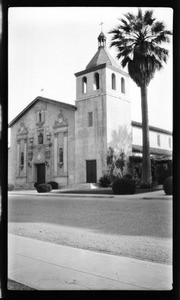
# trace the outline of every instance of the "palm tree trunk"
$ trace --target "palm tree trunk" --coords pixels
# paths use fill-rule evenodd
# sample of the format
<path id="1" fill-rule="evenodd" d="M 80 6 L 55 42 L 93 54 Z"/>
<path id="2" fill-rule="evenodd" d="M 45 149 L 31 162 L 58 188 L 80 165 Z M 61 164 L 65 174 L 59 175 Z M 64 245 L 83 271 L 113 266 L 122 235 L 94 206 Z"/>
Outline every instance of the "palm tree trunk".
<path id="1" fill-rule="evenodd" d="M 151 165 L 150 154 L 149 135 L 149 128 L 148 111 L 147 92 L 147 86 L 144 84 L 145 85 L 141 86 L 141 99 L 142 119 L 142 131 L 143 137 L 142 135 L 143 148 L 142 155 L 143 153 L 142 160 L 142 183 L 145 184 L 151 184 Z"/>

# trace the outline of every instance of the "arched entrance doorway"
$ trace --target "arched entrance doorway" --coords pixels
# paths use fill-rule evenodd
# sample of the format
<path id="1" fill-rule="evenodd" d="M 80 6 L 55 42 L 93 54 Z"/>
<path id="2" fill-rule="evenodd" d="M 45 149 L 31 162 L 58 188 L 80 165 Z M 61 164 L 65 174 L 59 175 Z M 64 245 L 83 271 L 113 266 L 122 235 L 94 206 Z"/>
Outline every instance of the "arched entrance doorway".
<path id="1" fill-rule="evenodd" d="M 45 177 L 46 179 L 45 172 L 45 163 L 41 164 L 37 164 L 36 167 L 37 165 L 37 182 L 40 183 L 45 183 Z"/>
<path id="2" fill-rule="evenodd" d="M 34 162 L 35 170 L 35 177 L 37 182 L 40 183 L 45 183 L 46 181 L 46 172 L 45 157 L 44 153 L 41 151 L 40 151 L 35 154 L 33 162 Z"/>

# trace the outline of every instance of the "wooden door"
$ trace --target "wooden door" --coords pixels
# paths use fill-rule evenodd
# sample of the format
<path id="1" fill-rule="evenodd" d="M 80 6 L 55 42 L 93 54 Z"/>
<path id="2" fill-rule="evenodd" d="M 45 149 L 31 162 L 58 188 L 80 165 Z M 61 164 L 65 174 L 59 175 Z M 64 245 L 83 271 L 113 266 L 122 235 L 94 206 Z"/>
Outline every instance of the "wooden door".
<path id="1" fill-rule="evenodd" d="M 87 160 L 86 163 L 86 176 L 87 180 L 86 178 L 87 183 L 96 183 L 97 179 L 96 170 L 96 160 Z"/>
<path id="2" fill-rule="evenodd" d="M 37 164 L 37 182 L 40 183 L 45 183 L 45 164 Z"/>

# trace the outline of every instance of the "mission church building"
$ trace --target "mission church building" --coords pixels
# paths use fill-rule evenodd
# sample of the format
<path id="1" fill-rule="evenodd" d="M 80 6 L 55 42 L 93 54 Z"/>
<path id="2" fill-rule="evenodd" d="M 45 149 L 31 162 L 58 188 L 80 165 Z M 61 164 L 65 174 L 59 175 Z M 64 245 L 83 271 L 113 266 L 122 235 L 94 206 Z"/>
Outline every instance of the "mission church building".
<path id="1" fill-rule="evenodd" d="M 8 182 L 15 185 L 15 187 L 33 187 L 35 182 L 43 182 L 56 181 L 60 187 L 83 183 L 94 183 L 103 175 L 106 169 L 106 154 L 109 146 L 124 151 L 127 164 L 128 158 L 132 155 L 133 147 L 133 135 L 131 116 L 131 106 L 129 98 L 129 76 L 118 64 L 111 56 L 106 49 L 106 37 L 102 31 L 98 37 L 98 50 L 93 57 L 84 70 L 75 73 L 76 81 L 76 98 L 75 105 L 65 103 L 38 96 L 19 114 L 13 119 L 9 125 L 11 129 L 11 139 L 8 157 Z M 162 133 L 171 139 L 171 133 L 164 130 Z M 136 122 L 135 127 L 141 127 Z"/>

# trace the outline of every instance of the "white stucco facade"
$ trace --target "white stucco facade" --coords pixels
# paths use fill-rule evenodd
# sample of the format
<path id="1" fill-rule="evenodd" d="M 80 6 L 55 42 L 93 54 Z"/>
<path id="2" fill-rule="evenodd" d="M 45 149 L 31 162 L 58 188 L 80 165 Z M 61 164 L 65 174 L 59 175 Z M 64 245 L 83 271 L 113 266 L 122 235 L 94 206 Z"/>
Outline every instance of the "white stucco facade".
<path id="1" fill-rule="evenodd" d="M 170 132 L 163 130 L 164 132 L 160 129 L 161 128 L 154 130 L 150 125 L 149 132 L 150 147 L 154 148 L 167 150 L 172 151 L 172 136 L 171 132 Z M 133 142 L 134 145 L 138 145 L 142 146 L 142 128 L 134 126 L 132 126 L 132 130 Z"/>
<path id="2" fill-rule="evenodd" d="M 45 182 L 54 181 L 58 183 L 59 187 L 70 186 L 76 184 L 90 182 L 97 182 L 106 170 L 106 154 L 109 146 L 113 147 L 114 149 L 125 153 L 127 167 L 129 158 L 133 153 L 133 145 L 137 145 L 142 146 L 142 131 L 141 124 L 131 120 L 131 103 L 129 97 L 129 75 L 121 69 L 115 60 L 111 57 L 106 48 L 106 39 L 102 31 L 98 38 L 98 49 L 96 53 L 84 70 L 75 73 L 76 81 L 76 95 L 75 106 L 55 100 L 39 97 L 35 98 L 10 124 L 11 130 L 11 139 L 8 157 L 8 182 L 18 187 L 33 187 L 35 182 Z M 172 151 L 172 134 L 166 131 L 150 126 L 150 147 Z"/>

